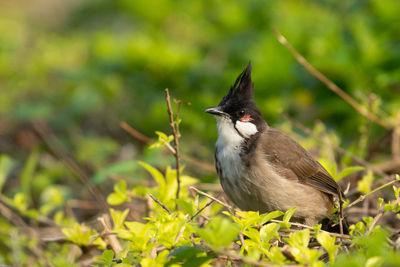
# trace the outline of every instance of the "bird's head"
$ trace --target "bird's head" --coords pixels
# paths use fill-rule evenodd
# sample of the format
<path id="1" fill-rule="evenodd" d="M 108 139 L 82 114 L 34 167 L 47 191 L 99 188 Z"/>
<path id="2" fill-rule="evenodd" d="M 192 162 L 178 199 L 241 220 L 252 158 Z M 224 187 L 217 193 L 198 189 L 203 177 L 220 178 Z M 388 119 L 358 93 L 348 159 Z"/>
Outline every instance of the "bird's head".
<path id="1" fill-rule="evenodd" d="M 256 106 L 254 102 L 254 98 L 253 83 L 251 79 L 251 73 L 252 67 L 250 62 L 245 69 L 238 77 L 226 96 L 221 101 L 218 106 L 207 108 L 205 112 L 212 114 L 216 117 L 218 123 L 221 124 L 222 121 L 225 124 L 233 126 L 240 135 L 247 138 L 257 132 L 261 131 L 266 125 L 261 113 Z"/>

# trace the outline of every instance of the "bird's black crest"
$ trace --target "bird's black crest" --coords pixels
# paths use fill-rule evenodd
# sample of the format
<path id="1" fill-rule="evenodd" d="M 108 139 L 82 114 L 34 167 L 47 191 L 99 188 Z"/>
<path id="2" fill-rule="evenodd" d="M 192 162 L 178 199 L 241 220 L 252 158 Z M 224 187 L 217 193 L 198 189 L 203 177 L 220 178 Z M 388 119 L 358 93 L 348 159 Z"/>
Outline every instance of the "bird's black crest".
<path id="1" fill-rule="evenodd" d="M 254 92 L 253 88 L 254 86 L 251 77 L 252 66 L 250 62 L 247 66 L 243 71 L 237 78 L 233 86 L 231 86 L 229 93 L 224 97 L 220 104 L 220 105 L 227 102 L 227 101 L 242 102 L 252 102 L 253 100 Z"/>

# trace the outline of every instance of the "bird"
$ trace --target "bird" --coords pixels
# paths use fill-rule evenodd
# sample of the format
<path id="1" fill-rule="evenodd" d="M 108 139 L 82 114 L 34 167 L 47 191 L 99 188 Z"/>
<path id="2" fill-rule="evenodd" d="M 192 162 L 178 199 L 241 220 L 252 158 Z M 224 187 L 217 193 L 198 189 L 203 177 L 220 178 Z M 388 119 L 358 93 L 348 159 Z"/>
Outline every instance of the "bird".
<path id="1" fill-rule="evenodd" d="M 334 205 L 334 197 L 339 198 L 342 204 L 343 192 L 338 184 L 321 164 L 307 151 L 293 139 L 284 133 L 268 125 L 254 101 L 254 85 L 251 78 L 252 66 L 250 62 L 237 79 L 233 85 L 217 106 L 208 108 L 204 111 L 215 116 L 217 123 L 218 138 L 216 142 L 215 159 L 215 164 L 222 188 L 226 195 L 236 206 L 245 211 L 257 211 L 264 213 L 279 210 L 285 212 L 292 208 L 297 207 L 292 217 L 296 221 L 311 226 L 332 215 Z"/>

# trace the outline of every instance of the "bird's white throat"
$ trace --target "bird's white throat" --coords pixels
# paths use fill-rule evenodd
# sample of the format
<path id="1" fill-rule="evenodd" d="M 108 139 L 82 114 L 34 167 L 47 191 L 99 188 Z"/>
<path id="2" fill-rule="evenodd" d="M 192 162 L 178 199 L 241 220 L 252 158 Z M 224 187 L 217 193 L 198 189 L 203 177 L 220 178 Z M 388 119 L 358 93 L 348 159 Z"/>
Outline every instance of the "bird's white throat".
<path id="1" fill-rule="evenodd" d="M 256 125 L 249 121 L 248 122 L 244 122 L 237 120 L 234 125 L 231 119 L 225 117 L 219 116 L 215 116 L 217 121 L 218 137 L 217 145 L 230 146 L 239 146 L 244 140 L 244 138 L 248 138 L 258 132 Z"/>
<path id="2" fill-rule="evenodd" d="M 223 169 L 229 173 L 224 174 L 234 180 L 239 174 L 240 162 L 241 145 L 245 140 L 247 138 L 254 134 L 258 131 L 256 126 L 250 122 L 244 122 L 236 121 L 235 127 L 231 119 L 224 117 L 216 116 L 217 122 L 218 135 L 218 139 L 216 144 L 217 148 L 217 153 L 216 155 L 222 165 Z"/>

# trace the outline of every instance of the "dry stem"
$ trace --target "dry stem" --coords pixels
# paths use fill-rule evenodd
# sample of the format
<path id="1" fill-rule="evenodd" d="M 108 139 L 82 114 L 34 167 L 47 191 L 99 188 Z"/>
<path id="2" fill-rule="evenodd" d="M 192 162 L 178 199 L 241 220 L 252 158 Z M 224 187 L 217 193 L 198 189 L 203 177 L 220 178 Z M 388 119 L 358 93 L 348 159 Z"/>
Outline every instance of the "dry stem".
<path id="1" fill-rule="evenodd" d="M 365 194 L 360 196 L 354 201 L 347 206 L 345 207 L 348 208 L 349 208 L 361 202 L 367 197 L 386 187 L 391 185 L 395 183 L 400 181 L 400 180 L 395 179 L 383 185 L 378 187 L 371 191 Z"/>
<path id="2" fill-rule="evenodd" d="M 304 67 L 315 77 L 323 83 L 332 91 L 342 98 L 345 101 L 349 104 L 358 112 L 365 117 L 379 125 L 387 129 L 393 128 L 393 126 L 381 118 L 379 118 L 374 114 L 369 111 L 355 100 L 349 95 L 340 88 L 323 74 L 314 67 L 295 49 L 279 31 L 275 29 L 274 33 L 281 44 L 285 46 L 298 62 Z"/>
<path id="3" fill-rule="evenodd" d="M 392 155 L 394 160 L 400 160 L 400 110 L 397 114 L 397 118 L 396 119 L 397 123 L 393 130 L 392 137 Z"/>
<path id="4" fill-rule="evenodd" d="M 122 251 L 123 249 L 118 239 L 115 235 L 111 233 L 112 229 L 111 224 L 110 217 L 108 214 L 104 214 L 104 215 L 100 217 L 97 219 L 101 224 L 103 227 L 102 237 L 103 235 L 105 240 L 109 245 L 110 245 L 114 252 L 116 254 Z"/>
<path id="5" fill-rule="evenodd" d="M 169 115 L 170 125 L 174 138 L 174 145 L 175 153 L 174 153 L 176 161 L 176 167 L 177 177 L 176 175 L 177 182 L 177 186 L 176 199 L 179 199 L 181 183 L 180 178 L 180 162 L 179 141 L 179 127 L 178 123 L 175 122 L 171 105 L 169 92 L 167 88 L 165 90 L 167 107 L 167 111 Z"/>
<path id="6" fill-rule="evenodd" d="M 171 214 L 171 211 L 159 200 L 151 194 L 149 194 L 150 197 L 165 210 L 170 214 Z"/>

